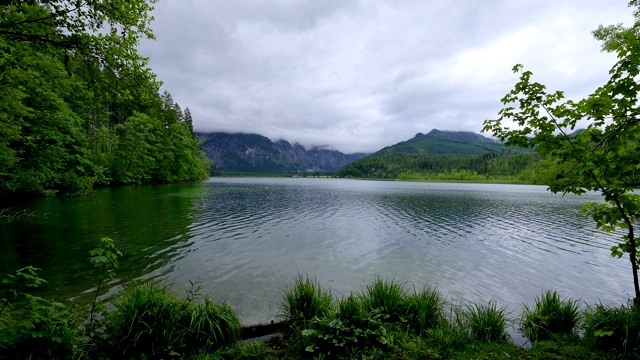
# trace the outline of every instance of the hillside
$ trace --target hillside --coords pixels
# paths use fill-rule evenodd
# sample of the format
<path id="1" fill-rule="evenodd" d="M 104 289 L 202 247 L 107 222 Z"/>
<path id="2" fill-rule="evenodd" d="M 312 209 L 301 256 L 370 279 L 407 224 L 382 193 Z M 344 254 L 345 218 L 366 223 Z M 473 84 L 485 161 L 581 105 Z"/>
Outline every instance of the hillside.
<path id="1" fill-rule="evenodd" d="M 298 144 L 293 145 L 284 140 L 274 142 L 268 138 L 257 134 L 234 134 L 218 132 L 212 133 L 197 133 L 203 141 L 201 148 L 212 162 L 212 168 L 219 171 L 250 173 L 278 173 L 333 172 L 355 160 L 362 158 L 365 154 L 344 154 L 338 151 L 321 148 L 315 148 L 308 150 Z"/>
<path id="2" fill-rule="evenodd" d="M 396 154 L 421 155 L 455 155 L 466 156 L 481 155 L 488 152 L 499 153 L 504 150 L 504 146 L 496 140 L 471 132 L 462 132 L 442 131 L 435 129 L 427 134 L 418 133 L 412 139 L 384 148 L 373 154 L 373 156 L 380 156 Z"/>
<path id="3" fill-rule="evenodd" d="M 414 138 L 382 149 L 369 156 L 353 162 L 341 169 L 339 175 L 345 177 L 374 178 L 432 178 L 434 174 L 449 174 L 453 178 L 457 178 L 460 173 L 490 176 L 513 177 L 528 169 L 541 158 L 535 154 L 522 149 L 504 147 L 500 142 L 471 132 L 460 132 L 442 131 L 434 129 L 427 134 L 418 133 Z"/>

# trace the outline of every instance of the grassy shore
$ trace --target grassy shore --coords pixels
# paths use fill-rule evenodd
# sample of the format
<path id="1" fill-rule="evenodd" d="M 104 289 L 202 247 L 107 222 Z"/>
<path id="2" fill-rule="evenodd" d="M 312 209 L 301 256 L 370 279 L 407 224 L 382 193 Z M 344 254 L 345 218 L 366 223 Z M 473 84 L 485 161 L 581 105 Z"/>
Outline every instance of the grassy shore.
<path id="1" fill-rule="evenodd" d="M 184 297 L 178 297 L 162 284 L 155 282 L 130 286 L 112 303 L 116 309 L 110 312 L 102 311 L 95 321 L 88 322 L 88 311 L 30 296 L 26 293 L 3 292 L 0 316 L 0 358 L 99 358 L 276 359 L 530 359 L 637 359 L 640 354 L 640 309 L 626 306 L 612 307 L 597 305 L 579 311 L 578 300 L 561 298 L 556 291 L 547 291 L 533 298 L 518 318 L 512 318 L 497 302 L 460 304 L 449 304 L 436 288 L 428 286 L 420 290 L 397 281 L 377 276 L 347 297 L 337 299 L 317 281 L 306 276 L 300 276 L 284 288 L 281 309 L 284 325 L 279 327 L 279 332 L 265 341 L 242 341 L 241 327 L 234 310 L 224 303 L 216 303 L 199 294 L 199 286 L 195 283 Z M 507 330 L 510 326 L 518 330 L 529 341 L 530 347 L 520 347 L 511 343 Z M 25 295 L 25 302 L 15 302 L 11 294 Z"/>

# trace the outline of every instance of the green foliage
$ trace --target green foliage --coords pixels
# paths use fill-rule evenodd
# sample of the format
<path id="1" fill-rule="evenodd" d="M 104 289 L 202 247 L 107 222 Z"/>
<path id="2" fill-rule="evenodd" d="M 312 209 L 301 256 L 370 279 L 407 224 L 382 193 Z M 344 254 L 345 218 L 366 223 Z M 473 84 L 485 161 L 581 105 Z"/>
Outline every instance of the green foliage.
<path id="1" fill-rule="evenodd" d="M 307 276 L 298 275 L 293 285 L 287 285 L 284 290 L 284 298 L 281 307 L 285 320 L 289 322 L 290 326 L 295 327 L 303 326 L 315 317 L 324 317 L 334 311 L 335 306 L 333 297 L 330 290 L 324 290 L 319 282 L 315 279 L 311 279 Z"/>
<path id="2" fill-rule="evenodd" d="M 339 176 L 346 177 L 371 178 L 396 178 L 401 180 L 456 181 L 488 181 L 535 182 L 534 175 L 529 171 L 542 159 L 538 153 L 510 153 L 506 152 L 501 154 L 489 153 L 477 156 L 438 155 L 434 154 L 419 155 L 405 154 L 372 155 L 353 162 L 339 170 Z"/>
<path id="3" fill-rule="evenodd" d="M 0 350 L 9 358 L 71 358 L 80 342 L 81 326 L 82 319 L 69 310 L 64 304 L 28 294 L 27 290 L 39 287 L 47 282 L 38 276 L 39 269 L 29 266 L 16 271 L 15 275 L 8 274 L 2 282 L 2 302 L 0 312 Z"/>
<path id="4" fill-rule="evenodd" d="M 525 304 L 523 313 L 520 322 L 521 327 L 520 329 L 526 338 L 533 342 L 537 342 L 541 340 L 550 340 L 554 335 L 563 334 L 572 334 L 580 319 L 579 304 L 578 300 L 568 299 L 561 299 L 559 295 L 556 291 L 547 291 L 536 297 L 532 308 Z"/>
<path id="5" fill-rule="evenodd" d="M 503 107 L 497 120 L 485 120 L 483 131 L 490 132 L 508 145 L 524 148 L 536 148 L 544 156 L 553 159 L 555 176 L 549 176 L 549 189 L 554 192 L 582 194 L 587 191 L 596 191 L 601 193 L 605 202 L 585 205 L 584 212 L 592 217 L 598 228 L 607 231 L 620 229 L 626 232 L 621 242 L 612 248 L 612 255 L 618 257 L 628 253 L 632 270 L 636 304 L 640 304 L 640 286 L 638 280 L 638 245 L 634 232 L 634 227 L 640 215 L 640 196 L 633 192 L 640 186 L 640 177 L 635 175 L 640 166 L 640 148 L 637 140 L 640 136 L 640 110 L 638 106 L 640 69 L 640 41 L 637 36 L 640 25 L 640 11 L 636 9 L 634 26 L 627 28 L 620 25 L 601 27 L 594 32 L 595 37 L 604 42 L 603 50 L 617 54 L 617 61 L 609 72 L 610 80 L 586 98 L 579 101 L 566 100 L 563 91 L 548 92 L 543 84 L 532 81 L 532 72 L 523 70 L 523 66 L 519 64 L 512 69 L 521 76 L 513 89 L 502 98 Z M 628 4 L 634 8 L 640 8 L 640 1 L 634 0 Z M 585 124 L 586 128 L 576 131 L 577 127 Z"/>
<path id="6" fill-rule="evenodd" d="M 147 66 L 147 60 L 137 53 L 136 46 L 142 37 L 153 37 L 149 24 L 153 0 L 111 1 L 107 7 L 103 1 L 87 0 L 79 2 L 39 0 L 35 1 L 10 1 L 2 7 L 0 18 L 0 128 L 4 129 L 0 142 L 0 193 L 22 192 L 47 196 L 60 192 L 75 194 L 87 192 L 93 187 L 114 184 L 147 183 L 198 180 L 206 178 L 209 166 L 192 132 L 192 119 L 189 112 L 190 124 L 184 122 L 185 118 L 179 106 L 168 97 L 159 94 L 159 84 Z"/>
<path id="7" fill-rule="evenodd" d="M 502 307 L 498 308 L 495 301 L 490 301 L 486 304 L 475 304 L 467 305 L 459 313 L 460 318 L 463 319 L 465 327 L 471 339 L 483 342 L 504 342 L 508 340 L 508 335 L 505 331 L 508 323 L 506 308 Z"/>
<path id="8" fill-rule="evenodd" d="M 195 303 L 197 292 L 193 292 L 185 299 L 179 299 L 172 295 L 167 288 L 155 282 L 129 287 L 114 303 L 116 310 L 105 317 L 106 327 L 103 336 L 105 342 L 103 351 L 113 357 L 171 357 L 180 354 L 194 354 L 201 350 L 209 352 L 235 342 L 240 336 L 240 323 L 234 311 L 226 304 L 216 304 L 205 298 L 203 303 Z"/>
<path id="9" fill-rule="evenodd" d="M 414 293 L 406 297 L 407 316 L 407 320 L 409 327 L 420 333 L 436 327 L 445 320 L 443 312 L 444 301 L 437 288 L 429 286 L 418 292 L 414 288 Z"/>
<path id="10" fill-rule="evenodd" d="M 89 325 L 93 323 L 95 313 L 98 307 L 97 298 L 99 294 L 102 284 L 105 279 L 111 279 L 115 277 L 115 269 L 119 267 L 118 258 L 123 255 L 115 246 L 112 239 L 108 238 L 102 238 L 99 247 L 92 249 L 89 253 L 90 256 L 89 261 L 94 267 L 94 274 L 99 280 L 92 305 L 90 314 Z M 106 309 L 102 308 L 103 312 Z"/>
<path id="11" fill-rule="evenodd" d="M 388 316 L 382 312 L 377 310 L 370 311 L 363 317 L 347 319 L 343 321 L 339 318 L 326 317 L 324 318 L 314 318 L 310 323 L 307 329 L 301 331 L 303 338 L 304 348 L 306 352 L 311 353 L 319 352 L 333 356 L 342 355 L 355 348 L 361 349 L 382 348 L 386 348 L 393 345 L 394 334 L 388 330 Z"/>
<path id="12" fill-rule="evenodd" d="M 607 350 L 614 350 L 631 355 L 640 356 L 640 307 L 634 306 L 609 307 L 601 304 L 589 309 L 584 315 L 584 337 L 587 342 L 597 348 Z"/>
<path id="13" fill-rule="evenodd" d="M 403 283 L 398 283 L 393 280 L 388 280 L 380 276 L 376 276 L 370 283 L 366 284 L 362 298 L 364 307 L 370 311 L 379 313 L 385 316 L 388 322 L 402 322 L 406 321 L 407 304 L 406 300 L 408 293 Z"/>

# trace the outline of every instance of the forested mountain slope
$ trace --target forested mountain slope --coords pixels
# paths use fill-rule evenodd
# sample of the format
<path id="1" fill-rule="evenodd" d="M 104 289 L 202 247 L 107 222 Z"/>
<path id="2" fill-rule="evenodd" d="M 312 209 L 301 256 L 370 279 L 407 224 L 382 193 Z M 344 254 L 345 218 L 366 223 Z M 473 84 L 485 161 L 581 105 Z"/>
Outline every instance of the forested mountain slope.
<path id="1" fill-rule="evenodd" d="M 434 179 L 472 179 L 479 180 L 484 179 L 488 176 L 513 177 L 530 169 L 542 159 L 535 153 L 516 148 L 506 148 L 498 141 L 470 132 L 458 132 L 434 130 L 426 134 L 418 133 L 414 138 L 382 149 L 371 155 L 356 161 L 340 169 L 339 175 L 345 177 L 376 178 Z"/>

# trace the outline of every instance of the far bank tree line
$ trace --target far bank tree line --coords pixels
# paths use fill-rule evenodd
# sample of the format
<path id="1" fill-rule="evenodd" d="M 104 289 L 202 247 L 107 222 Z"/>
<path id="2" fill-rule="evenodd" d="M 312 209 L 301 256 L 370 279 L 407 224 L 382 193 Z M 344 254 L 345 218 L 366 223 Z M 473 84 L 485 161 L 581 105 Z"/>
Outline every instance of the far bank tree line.
<path id="1" fill-rule="evenodd" d="M 339 172 L 339 176 L 344 177 L 413 180 L 506 180 L 534 184 L 548 184 L 549 176 L 553 176 L 553 166 L 550 160 L 544 157 L 537 151 L 529 152 L 513 152 L 507 149 L 501 153 L 488 152 L 484 154 L 474 156 L 425 154 L 421 155 L 403 154 L 388 154 L 363 158 L 342 168 Z"/>
<path id="2" fill-rule="evenodd" d="M 209 165 L 194 136 L 190 111 L 179 106 L 168 92 L 160 93 L 160 84 L 147 66 L 147 59 L 139 55 L 135 47 L 142 37 L 154 38 L 149 25 L 153 1 L 139 0 L 106 4 L 97 0 L 66 2 L 42 0 L 38 1 L 11 1 L 0 7 L 0 129 L 0 193 L 50 194 L 60 191 L 78 193 L 99 186 L 118 184 L 175 182 L 202 179 L 208 175 Z"/>

